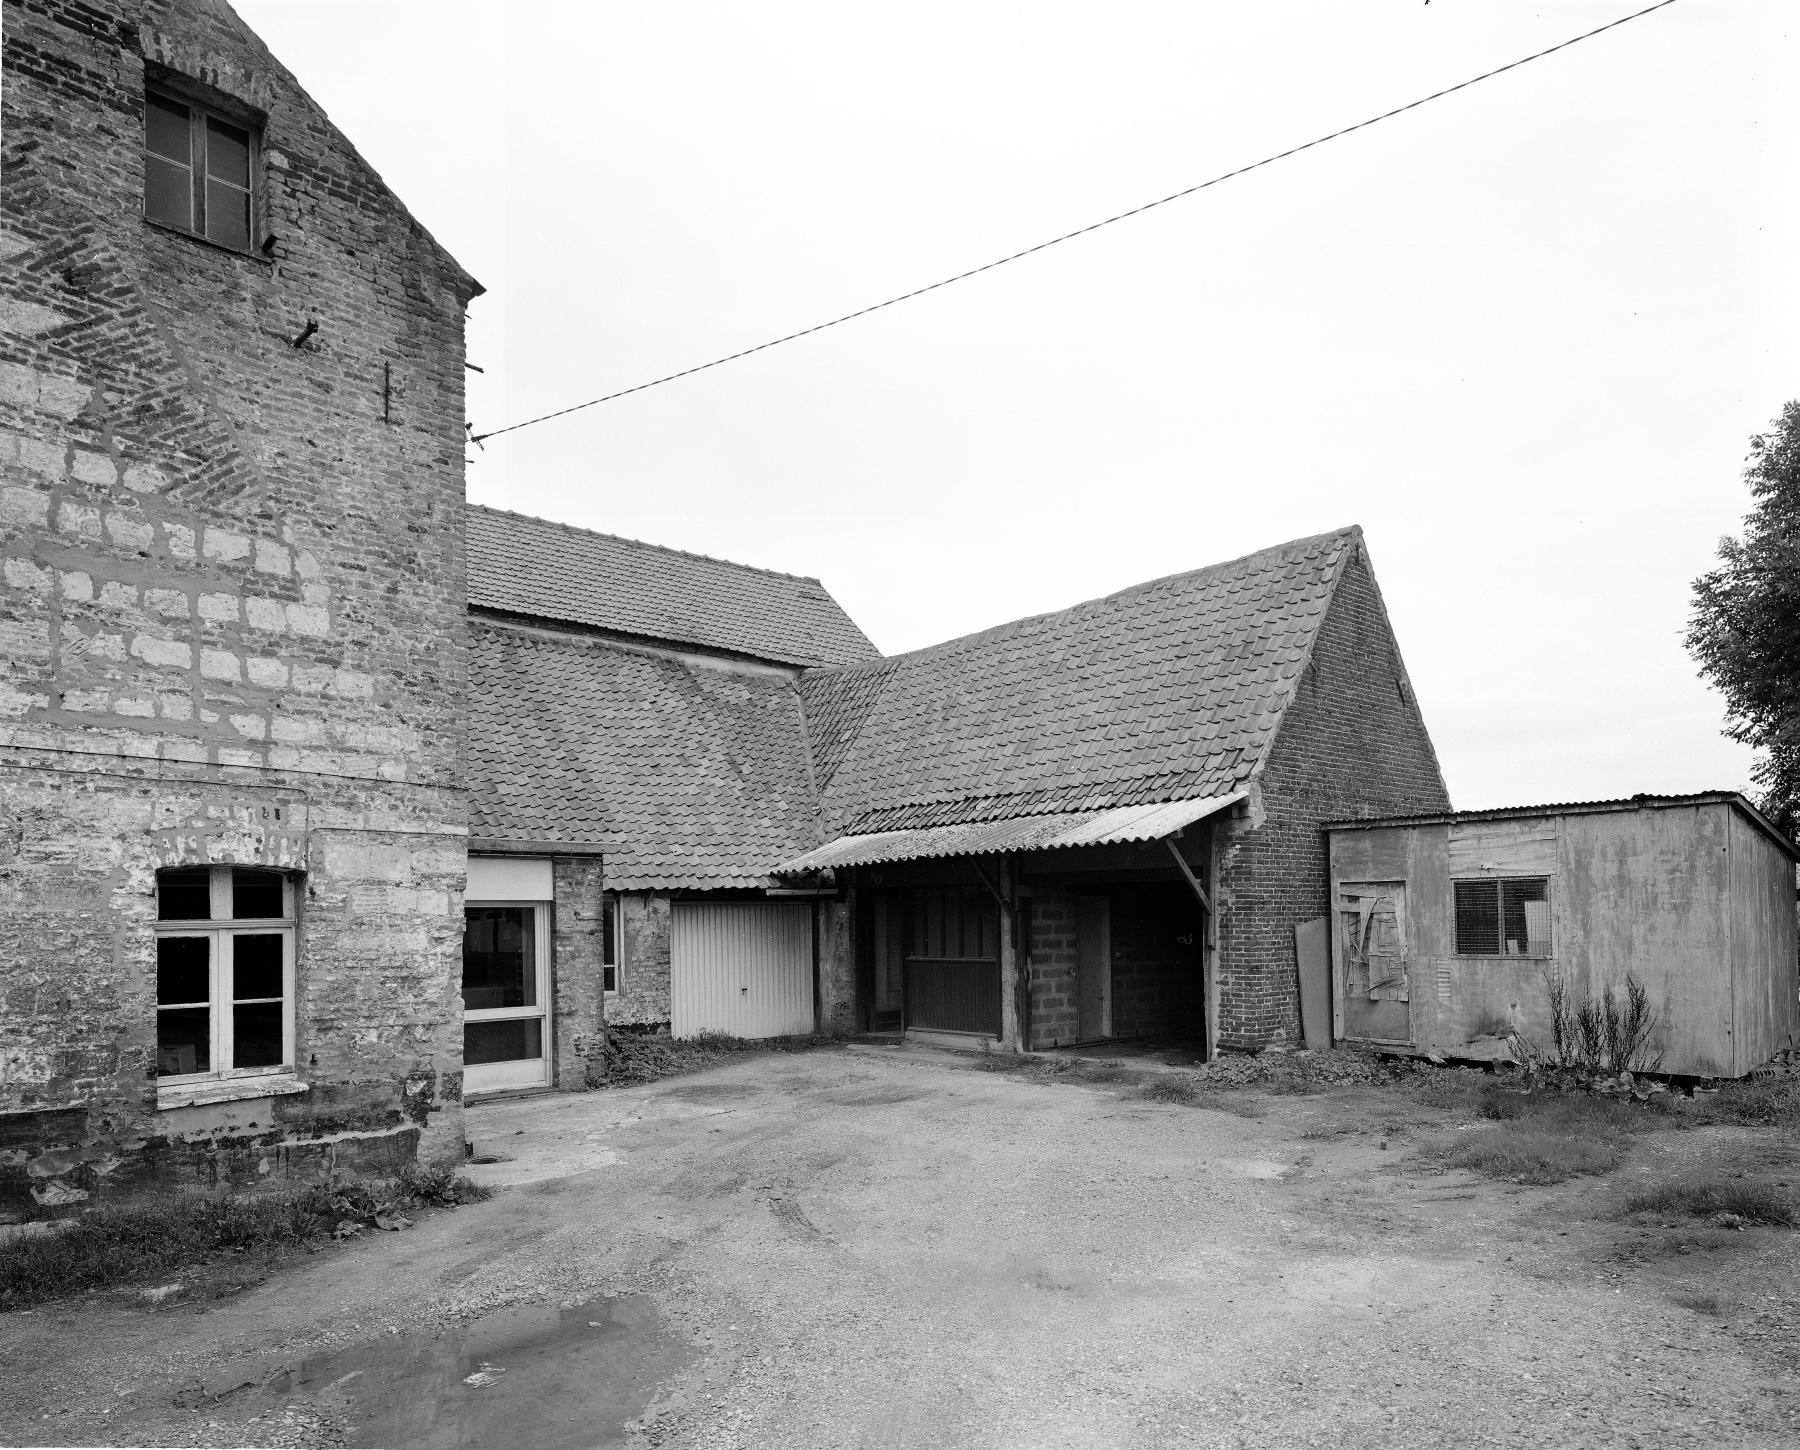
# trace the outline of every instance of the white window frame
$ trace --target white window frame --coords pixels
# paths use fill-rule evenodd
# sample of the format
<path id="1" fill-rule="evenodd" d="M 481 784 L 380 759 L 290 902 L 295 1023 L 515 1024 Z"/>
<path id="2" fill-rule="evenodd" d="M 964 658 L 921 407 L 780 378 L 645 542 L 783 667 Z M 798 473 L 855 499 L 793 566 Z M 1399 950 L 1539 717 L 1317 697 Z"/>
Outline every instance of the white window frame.
<path id="1" fill-rule="evenodd" d="M 275 918 L 233 918 L 232 873 L 236 868 L 258 870 L 267 868 L 216 866 L 169 869 L 208 869 L 211 917 L 207 920 L 161 920 L 160 915 L 160 875 L 158 881 L 158 919 L 154 924 L 155 939 L 180 938 L 208 940 L 208 1002 L 156 1004 L 156 1012 L 206 1006 L 209 1010 L 209 1048 L 213 1066 L 202 1073 L 157 1075 L 158 1096 L 167 1096 L 166 1091 L 215 1084 L 259 1085 L 257 1080 L 292 1078 L 295 1071 L 295 880 L 289 873 L 281 873 L 283 915 Z M 234 1019 L 231 996 L 233 943 L 238 936 L 280 934 L 282 941 L 282 1051 L 280 1064 L 231 1069 L 222 1065 L 232 1060 Z"/>
<path id="2" fill-rule="evenodd" d="M 464 1066 L 464 1093 L 471 1094 L 548 1085 L 551 1080 L 554 1017 L 550 997 L 550 903 L 541 900 L 466 898 L 465 909 L 527 909 L 533 913 L 533 943 L 536 977 L 535 1006 L 476 1009 L 464 1008 L 464 1024 L 535 1018 L 541 1019 L 541 1057 Z"/>
<path id="3" fill-rule="evenodd" d="M 602 983 L 604 996 L 618 996 L 624 989 L 623 900 L 619 893 L 609 891 L 602 894 Z M 612 985 L 605 986 L 606 978 L 610 972 Z"/>

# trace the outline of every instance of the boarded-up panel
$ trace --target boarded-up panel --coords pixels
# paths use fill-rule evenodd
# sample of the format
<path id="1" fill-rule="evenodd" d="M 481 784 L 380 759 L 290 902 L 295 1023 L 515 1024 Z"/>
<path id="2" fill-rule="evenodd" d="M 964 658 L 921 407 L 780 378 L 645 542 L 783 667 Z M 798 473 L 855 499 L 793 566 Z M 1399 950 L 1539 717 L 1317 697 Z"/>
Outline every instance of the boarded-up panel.
<path id="1" fill-rule="evenodd" d="M 1556 869 L 1558 846 L 1558 819 L 1539 819 L 1455 822 L 1449 826 L 1447 840 L 1448 867 L 1453 876 L 1487 872 L 1499 875 L 1530 875 L 1550 873 Z"/>
<path id="2" fill-rule="evenodd" d="M 671 924 L 671 1031 L 678 1039 L 713 1032 L 749 1039 L 811 1032 L 814 1026 L 812 906 L 803 902 L 674 903 Z"/>
<path id="3" fill-rule="evenodd" d="M 1406 892 L 1404 882 L 1379 882 L 1342 882 L 1336 889 L 1335 914 L 1338 933 L 1344 1007 L 1344 1031 L 1347 1038 L 1396 1042 L 1411 1041 Z"/>
<path id="4" fill-rule="evenodd" d="M 1304 1046 L 1313 1051 L 1329 1049 L 1332 1045 L 1332 1013 L 1330 987 L 1329 918 L 1320 918 L 1295 925 L 1295 934 Z"/>

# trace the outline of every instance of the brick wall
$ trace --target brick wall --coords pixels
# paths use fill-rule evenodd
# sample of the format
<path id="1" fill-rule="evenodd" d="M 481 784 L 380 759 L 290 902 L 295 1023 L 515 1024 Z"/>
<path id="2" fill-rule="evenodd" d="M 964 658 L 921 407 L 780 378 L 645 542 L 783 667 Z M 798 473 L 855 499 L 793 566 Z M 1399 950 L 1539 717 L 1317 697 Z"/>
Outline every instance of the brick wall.
<path id="1" fill-rule="evenodd" d="M 1115 1037 L 1190 1035 L 1200 1032 L 1203 1004 L 1199 943 L 1202 928 L 1198 903 L 1185 884 L 1161 886 L 1116 887 L 1111 890 L 1112 1026 Z"/>
<path id="2" fill-rule="evenodd" d="M 603 861 L 597 857 L 553 857 L 554 924 L 553 929 L 554 1074 L 556 1087 L 572 1090 L 585 1086 L 589 1059 L 603 1056 L 604 938 L 603 894 L 604 880 Z"/>
<path id="3" fill-rule="evenodd" d="M 476 286 L 421 229 L 226 5 L 206 0 L 8 0 L 4 7 L 4 217 L 0 221 L 0 1110 L 0 1213 L 67 1202 L 126 1183 L 299 1171 L 461 1152 L 459 959 L 466 809 L 463 791 L 462 312 Z M 276 1099 L 159 1111 L 155 1073 L 154 870 L 198 861 L 263 864 L 303 873 L 297 960 L 297 1065 L 309 1091 Z M 268 251 L 242 257 L 142 220 L 145 68 L 162 65 L 266 115 L 257 238 L 275 237 Z"/>
<path id="4" fill-rule="evenodd" d="M 1325 820 L 1449 809 L 1449 797 L 1364 552 L 1359 546 L 1340 581 L 1293 704 L 1289 707 L 1259 783 L 1265 820 L 1256 829 L 1237 821 L 1219 831 L 1218 935 L 1219 1044 L 1227 1049 L 1254 1050 L 1268 1043 L 1299 1040 L 1297 969 L 1292 927 L 1327 913 L 1327 868 L 1321 824 Z"/>

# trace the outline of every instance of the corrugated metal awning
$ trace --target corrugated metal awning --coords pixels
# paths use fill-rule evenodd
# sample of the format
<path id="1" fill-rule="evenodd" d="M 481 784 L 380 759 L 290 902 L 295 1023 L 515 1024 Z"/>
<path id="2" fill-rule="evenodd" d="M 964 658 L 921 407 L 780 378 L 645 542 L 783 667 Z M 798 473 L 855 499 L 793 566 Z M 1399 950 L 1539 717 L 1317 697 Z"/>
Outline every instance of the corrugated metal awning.
<path id="1" fill-rule="evenodd" d="M 1247 797 L 1246 791 L 1208 798 L 1076 812 L 1045 814 L 997 821 L 843 837 L 774 867 L 774 875 L 789 875 L 838 867 L 917 859 L 1033 851 L 1162 839 Z"/>

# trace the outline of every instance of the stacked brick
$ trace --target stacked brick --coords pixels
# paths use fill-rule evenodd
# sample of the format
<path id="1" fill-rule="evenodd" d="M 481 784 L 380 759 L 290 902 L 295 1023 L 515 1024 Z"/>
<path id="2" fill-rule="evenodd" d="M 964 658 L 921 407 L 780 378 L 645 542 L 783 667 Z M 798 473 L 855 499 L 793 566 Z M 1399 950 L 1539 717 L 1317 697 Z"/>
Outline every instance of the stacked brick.
<path id="1" fill-rule="evenodd" d="M 0 236 L 0 1001 L 0 1213 L 65 1202 L 143 1182 L 251 1178 L 461 1153 L 459 942 L 466 859 L 462 509 L 462 320 L 476 285 L 417 224 L 228 6 L 208 0 L 8 0 L 4 12 L 5 213 Z M 159 1106 L 156 1076 L 155 870 L 210 862 L 277 866 L 300 880 L 296 1066 L 307 1092 L 201 1107 Z M 266 116 L 256 250 L 242 256 L 142 219 L 145 83 L 161 75 Z"/>

